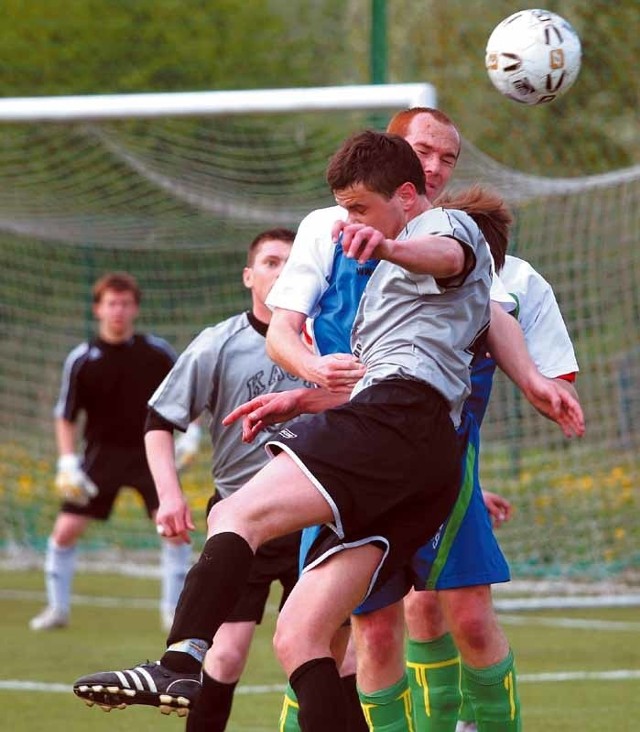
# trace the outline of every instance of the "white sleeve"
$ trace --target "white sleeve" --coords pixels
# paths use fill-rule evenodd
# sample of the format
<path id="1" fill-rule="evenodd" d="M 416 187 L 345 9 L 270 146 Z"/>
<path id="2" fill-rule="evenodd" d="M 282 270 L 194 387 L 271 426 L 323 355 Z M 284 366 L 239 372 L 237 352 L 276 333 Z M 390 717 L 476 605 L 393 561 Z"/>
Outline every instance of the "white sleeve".
<path id="1" fill-rule="evenodd" d="M 335 246 L 331 239 L 331 229 L 334 222 L 344 218 L 345 212 L 339 206 L 314 211 L 306 216 L 300 224 L 289 258 L 267 298 L 267 305 L 272 309 L 277 307 L 302 313 L 310 317 L 316 316 L 320 299 L 328 286 L 328 279 L 332 270 Z"/>
<path id="2" fill-rule="evenodd" d="M 506 265 L 501 275 L 506 286 L 516 297 L 519 303 L 519 311 L 518 316 L 531 357 L 542 374 L 550 378 L 576 373 L 579 369 L 570 337 L 551 286 L 533 267 L 523 260 L 508 256 Z"/>

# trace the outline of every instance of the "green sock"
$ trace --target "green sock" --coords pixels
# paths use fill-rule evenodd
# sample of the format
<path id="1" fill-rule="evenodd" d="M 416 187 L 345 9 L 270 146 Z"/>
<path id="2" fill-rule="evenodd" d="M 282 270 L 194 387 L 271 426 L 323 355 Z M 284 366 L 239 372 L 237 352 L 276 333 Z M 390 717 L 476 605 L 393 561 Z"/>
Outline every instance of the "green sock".
<path id="1" fill-rule="evenodd" d="M 359 695 L 365 719 L 371 732 L 417 732 L 413 722 L 411 696 L 406 673 L 400 681 L 392 686 L 370 694 L 365 694 L 359 690 Z"/>
<path id="2" fill-rule="evenodd" d="M 458 715 L 458 720 L 465 722 L 475 722 L 475 711 L 467 694 L 463 685 L 462 692 L 462 703 Z"/>
<path id="3" fill-rule="evenodd" d="M 461 699 L 460 680 L 460 661 L 458 651 L 451 635 L 448 633 L 432 641 L 420 642 L 409 639 L 407 646 L 407 666 L 412 697 L 417 732 L 454 732 L 456 726 Z"/>
<path id="4" fill-rule="evenodd" d="M 300 728 L 298 722 L 298 713 L 299 707 L 295 693 L 288 683 L 284 695 L 282 708 L 279 720 L 278 732 L 300 732 Z"/>
<path id="5" fill-rule="evenodd" d="M 465 694 L 467 694 L 474 709 L 479 732 L 519 732 L 522 728 L 520 712 L 520 703 L 516 679 L 516 672 L 513 654 L 511 649 L 506 658 L 502 661 L 489 667 L 480 669 L 471 668 L 462 663 L 462 684 Z"/>

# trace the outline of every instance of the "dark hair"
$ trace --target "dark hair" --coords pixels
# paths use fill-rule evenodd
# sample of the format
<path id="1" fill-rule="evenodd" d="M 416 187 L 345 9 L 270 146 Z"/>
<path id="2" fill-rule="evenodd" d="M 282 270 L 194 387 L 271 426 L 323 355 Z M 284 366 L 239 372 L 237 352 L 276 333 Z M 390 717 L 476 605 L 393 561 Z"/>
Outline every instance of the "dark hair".
<path id="1" fill-rule="evenodd" d="M 332 157 L 327 167 L 326 180 L 333 191 L 340 191 L 359 183 L 363 184 L 368 190 L 381 194 L 390 199 L 401 184 L 411 181 L 419 194 L 426 194 L 424 173 L 420 161 L 410 145 L 400 136 L 387 133 L 368 130 L 350 136 Z"/>
<path id="2" fill-rule="evenodd" d="M 295 232 L 287 228 L 280 227 L 263 231 L 256 236 L 249 245 L 247 257 L 247 266 L 251 267 L 254 263 L 258 248 L 264 242 L 270 240 L 280 240 L 292 244 L 295 238 Z"/>
<path id="3" fill-rule="evenodd" d="M 499 194 L 489 189 L 484 188 L 479 185 L 474 185 L 467 189 L 441 195 L 434 204 L 445 208 L 462 210 L 474 219 L 489 245 L 498 273 L 504 265 L 509 238 L 509 230 L 514 218 Z"/>
<path id="4" fill-rule="evenodd" d="M 140 304 L 142 293 L 135 277 L 125 272 L 112 272 L 104 275 L 95 282 L 92 289 L 92 297 L 95 304 L 99 303 L 107 290 L 111 290 L 119 293 L 128 292 L 132 293 L 137 304 Z"/>

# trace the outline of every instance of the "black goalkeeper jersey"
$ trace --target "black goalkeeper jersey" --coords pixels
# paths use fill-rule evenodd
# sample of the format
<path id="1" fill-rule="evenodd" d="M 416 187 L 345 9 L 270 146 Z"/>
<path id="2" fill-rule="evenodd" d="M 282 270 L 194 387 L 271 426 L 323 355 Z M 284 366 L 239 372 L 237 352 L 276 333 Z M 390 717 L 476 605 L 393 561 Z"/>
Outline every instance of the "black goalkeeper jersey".
<path id="1" fill-rule="evenodd" d="M 136 334 L 127 341 L 119 344 L 109 344 L 98 337 L 71 350 L 64 364 L 60 394 L 54 411 L 54 415 L 74 423 L 82 410 L 86 416 L 84 432 L 87 452 L 93 447 L 113 446 L 144 449 L 144 424 L 147 413 L 147 401 L 172 367 L 177 356 L 167 341 L 151 335 Z"/>

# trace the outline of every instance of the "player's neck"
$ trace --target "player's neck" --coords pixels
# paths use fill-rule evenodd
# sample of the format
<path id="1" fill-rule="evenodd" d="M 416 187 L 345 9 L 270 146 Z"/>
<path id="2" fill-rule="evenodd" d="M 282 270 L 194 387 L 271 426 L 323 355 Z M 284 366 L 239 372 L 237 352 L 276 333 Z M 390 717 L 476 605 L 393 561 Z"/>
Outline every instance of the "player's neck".
<path id="1" fill-rule="evenodd" d="M 254 300 L 252 307 L 252 313 L 255 318 L 259 321 L 267 325 L 270 323 L 272 313 L 270 309 L 265 304 L 258 301 Z"/>
<path id="2" fill-rule="evenodd" d="M 134 328 L 131 327 L 124 330 L 118 329 L 112 329 L 105 326 L 100 326 L 98 330 L 98 335 L 101 340 L 112 345 L 116 345 L 127 342 L 134 335 Z"/>

